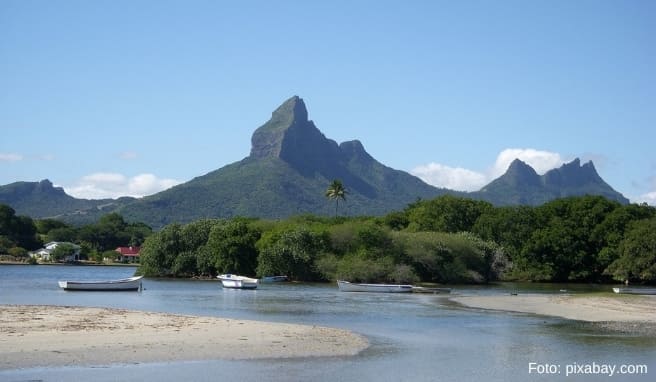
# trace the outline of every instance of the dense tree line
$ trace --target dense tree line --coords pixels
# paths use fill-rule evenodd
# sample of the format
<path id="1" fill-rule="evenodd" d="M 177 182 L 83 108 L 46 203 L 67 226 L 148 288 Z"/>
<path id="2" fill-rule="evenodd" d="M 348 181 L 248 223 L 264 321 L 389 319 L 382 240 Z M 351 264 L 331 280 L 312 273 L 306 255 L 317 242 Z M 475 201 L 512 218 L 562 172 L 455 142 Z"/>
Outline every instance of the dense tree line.
<path id="1" fill-rule="evenodd" d="M 0 254 L 9 254 L 17 257 L 21 257 L 27 255 L 27 250 L 38 249 L 41 243 L 37 234 L 37 229 L 32 219 L 25 216 L 16 216 L 15 211 L 10 207 L 6 205 L 0 204 Z"/>
<path id="2" fill-rule="evenodd" d="M 367 282 L 485 282 L 493 280 L 510 280 L 604 282 L 617 281 L 656 282 L 656 209 L 646 205 L 624 205 L 596 196 L 575 197 L 556 200 L 537 207 L 494 207 L 486 202 L 451 196 L 444 196 L 431 200 L 420 200 L 401 210 L 382 217 L 332 218 L 312 216 L 299 216 L 280 221 L 238 218 L 205 220 L 185 225 L 174 224 L 149 237 L 143 245 L 140 273 L 150 276 L 211 276 L 227 272 L 261 276 L 283 274 L 295 280 L 310 281 L 342 279 Z"/>
<path id="3" fill-rule="evenodd" d="M 113 213 L 104 216 L 96 223 L 78 227 L 72 226 L 55 219 L 45 219 L 37 220 L 24 216 L 16 216 L 14 211 L 11 207 L 0 204 L 0 254 L 7 254 L 17 258 L 26 257 L 29 251 L 38 249 L 48 242 L 55 241 L 76 243 L 81 246 L 82 254 L 90 258 L 100 260 L 104 257 L 103 253 L 111 251 L 120 246 L 140 246 L 147 237 L 152 234 L 152 229 L 143 223 L 127 223 L 120 214 Z"/>
<path id="4" fill-rule="evenodd" d="M 335 217 L 299 216 L 277 221 L 244 218 L 200 220 L 186 225 L 172 224 L 155 233 L 143 224 L 127 222 L 118 214 L 104 216 L 98 223 L 81 227 L 72 227 L 52 219 L 33 221 L 29 218 L 16 216 L 11 208 L 0 205 L 0 253 L 18 253 L 37 248 L 47 241 L 70 241 L 81 245 L 88 254 L 98 255 L 122 245 L 142 245 L 140 273 L 150 276 L 210 277 L 227 272 L 258 276 L 284 274 L 295 280 L 312 281 L 342 279 L 371 282 L 485 282 L 493 280 L 512 280 L 598 282 L 622 281 L 656 283 L 656 208 L 641 204 L 622 205 L 599 196 L 572 197 L 556 200 L 537 207 L 495 207 L 486 202 L 451 196 L 443 196 L 432 200 L 419 200 L 405 208 L 382 217 Z"/>
<path id="5" fill-rule="evenodd" d="M 655 282 L 656 230 L 649 231 L 648 227 L 653 227 L 656 216 L 656 209 L 646 205 L 624 205 L 596 196 L 559 199 L 534 208 L 522 207 L 495 208 L 480 217 L 471 230 L 485 240 L 492 240 L 505 248 L 513 264 L 509 277 L 516 279 L 542 281 L 575 281 L 598 282 L 612 281 Z M 635 235 L 641 231 L 644 235 Z"/>
<path id="6" fill-rule="evenodd" d="M 501 247 L 468 233 L 394 231 L 379 218 L 325 218 L 313 216 L 299 216 L 278 222 L 253 219 L 205 220 L 185 225 L 172 224 L 145 240 L 141 253 L 140 273 L 150 276 L 212 276 L 222 273 L 237 273 L 249 275 L 286 275 L 294 280 L 305 281 L 333 280 L 338 278 L 366 282 L 414 282 L 418 281 L 451 282 L 483 282 L 498 279 L 507 266 Z"/>

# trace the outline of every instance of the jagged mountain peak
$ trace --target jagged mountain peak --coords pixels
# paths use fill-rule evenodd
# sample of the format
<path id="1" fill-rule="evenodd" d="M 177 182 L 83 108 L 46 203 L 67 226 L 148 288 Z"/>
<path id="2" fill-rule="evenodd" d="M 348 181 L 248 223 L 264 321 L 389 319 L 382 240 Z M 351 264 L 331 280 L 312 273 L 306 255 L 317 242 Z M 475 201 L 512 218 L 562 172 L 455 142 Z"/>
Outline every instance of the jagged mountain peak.
<path id="1" fill-rule="evenodd" d="M 254 159 L 276 158 L 285 162 L 293 168 L 306 176 L 317 173 L 327 176 L 334 176 L 334 166 L 342 161 L 343 154 L 336 142 L 325 137 L 323 133 L 316 127 L 312 121 L 307 119 L 307 110 L 305 104 L 299 96 L 293 96 L 280 105 L 272 114 L 272 118 L 256 130 L 252 137 L 252 145 L 250 157 Z"/>
<path id="2" fill-rule="evenodd" d="M 31 195 L 66 195 L 64 190 L 60 187 L 55 187 L 51 181 L 47 179 L 42 180 L 37 182 L 26 182 L 22 181 L 9 184 L 5 191 L 6 192 L 12 192 L 20 196 Z"/>
<path id="3" fill-rule="evenodd" d="M 580 158 L 576 157 L 578 158 L 573 159 L 571 162 L 563 164 L 561 167 L 567 167 L 576 168 L 581 167 L 580 160 Z"/>
<path id="4" fill-rule="evenodd" d="M 499 205 L 528 204 L 538 205 L 556 198 L 571 196 L 589 195 L 601 195 L 624 204 L 630 203 L 628 199 L 608 185 L 598 174 L 593 163 L 589 161 L 582 165 L 579 157 L 559 167 L 548 171 L 542 176 L 538 175 L 532 167 L 518 159 L 514 160 L 504 174 L 487 185 L 478 192 L 471 194 Z"/>
<path id="5" fill-rule="evenodd" d="M 339 147 L 344 156 L 348 160 L 356 160 L 364 162 L 370 162 L 375 160 L 365 149 L 362 143 L 358 140 L 353 140 L 351 141 L 347 141 L 340 143 Z"/>
<path id="6" fill-rule="evenodd" d="M 294 122 L 308 122 L 308 114 L 306 106 L 302 98 L 296 95 L 294 95 L 281 104 L 277 109 L 272 112 L 272 121 L 278 121 L 291 126 Z"/>
<path id="7" fill-rule="evenodd" d="M 363 189 L 368 188 L 360 181 L 354 179 L 358 178 L 346 167 L 357 164 L 359 171 L 378 162 L 366 152 L 362 143 L 357 140 L 344 142 L 339 145 L 333 140 L 329 139 L 316 127 L 312 121 L 307 119 L 307 110 L 303 101 L 300 97 L 294 96 L 287 100 L 274 111 L 270 120 L 255 131 L 252 140 L 251 158 L 257 159 L 274 158 L 280 159 L 305 176 L 319 175 L 328 178 L 336 178 L 353 181 L 355 187 Z"/>
<path id="8" fill-rule="evenodd" d="M 507 170 L 503 175 L 494 181 L 497 183 L 505 183 L 512 186 L 523 185 L 530 185 L 532 186 L 539 185 L 540 181 L 540 177 L 532 167 L 519 159 L 516 159 L 512 161 Z"/>
<path id="9" fill-rule="evenodd" d="M 52 187 L 53 187 L 53 183 L 48 179 L 44 179 L 38 182 L 38 184 L 39 186 L 47 188 Z"/>
<path id="10" fill-rule="evenodd" d="M 589 160 L 589 161 L 585 163 L 580 167 L 593 170 L 596 172 L 596 169 L 592 161 L 593 160 Z"/>
<path id="11" fill-rule="evenodd" d="M 507 170 L 506 173 L 531 173 L 531 174 L 535 173 L 535 170 L 529 165 L 523 161 L 517 158 L 512 161 Z"/>
<path id="12" fill-rule="evenodd" d="M 563 164 L 561 167 L 551 170 L 543 175 L 546 186 L 577 186 L 585 184 L 599 184 L 604 186 L 608 186 L 601 178 L 597 172 L 595 167 L 591 160 L 582 165 L 579 158 L 576 158 L 568 163 Z"/>
<path id="13" fill-rule="evenodd" d="M 254 132 L 251 139 L 252 143 L 250 157 L 255 158 L 277 157 L 283 159 L 302 141 L 310 140 L 318 142 L 327 140 L 308 118 L 308 113 L 304 101 L 299 96 L 293 96 L 284 102 L 272 112 L 271 118 Z"/>

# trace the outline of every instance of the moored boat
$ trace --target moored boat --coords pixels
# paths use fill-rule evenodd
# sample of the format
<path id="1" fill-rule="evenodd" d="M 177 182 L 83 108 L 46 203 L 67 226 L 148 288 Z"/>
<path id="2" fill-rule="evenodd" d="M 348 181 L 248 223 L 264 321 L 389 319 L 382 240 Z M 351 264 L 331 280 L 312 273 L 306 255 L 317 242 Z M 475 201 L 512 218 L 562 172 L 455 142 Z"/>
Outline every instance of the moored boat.
<path id="1" fill-rule="evenodd" d="M 615 293 L 622 294 L 629 294 L 650 295 L 656 295 L 656 288 L 638 287 L 614 287 L 613 290 Z"/>
<path id="2" fill-rule="evenodd" d="M 447 294 L 451 293 L 452 289 L 451 288 L 439 287 L 431 287 L 413 286 L 412 292 L 415 293 L 422 293 L 443 294 Z"/>
<path id="3" fill-rule="evenodd" d="M 223 288 L 246 289 L 256 289 L 258 285 L 258 279 L 251 278 L 232 274 L 223 274 L 216 277 L 221 281 Z"/>
<path id="4" fill-rule="evenodd" d="M 355 283 L 347 282 L 349 281 L 338 280 L 337 282 L 339 290 L 345 292 L 367 292 L 390 293 L 408 293 L 413 291 L 413 286 L 406 284 L 377 284 Z"/>
<path id="5" fill-rule="evenodd" d="M 137 276 L 129 278 L 114 280 L 101 280 L 96 281 L 92 280 L 88 281 L 69 281 L 71 280 L 58 281 L 59 287 L 65 290 L 88 291 L 136 291 L 141 289 L 141 280 L 143 276 Z"/>

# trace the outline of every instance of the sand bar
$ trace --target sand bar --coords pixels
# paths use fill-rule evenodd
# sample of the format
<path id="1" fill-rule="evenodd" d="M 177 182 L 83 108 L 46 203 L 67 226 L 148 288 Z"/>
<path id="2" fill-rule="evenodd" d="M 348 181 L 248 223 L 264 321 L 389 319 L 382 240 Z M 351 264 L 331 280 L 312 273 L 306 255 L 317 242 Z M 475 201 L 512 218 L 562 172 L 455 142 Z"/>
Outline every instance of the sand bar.
<path id="1" fill-rule="evenodd" d="M 559 317 L 575 320 L 594 322 L 639 322 L 651 324 L 656 324 L 656 296 L 620 296 L 568 295 L 520 294 L 516 295 L 466 296 L 450 298 L 452 300 L 468 307 L 475 308 L 527 313 Z"/>
<path id="2" fill-rule="evenodd" d="M 71 366 L 195 360 L 281 358 L 355 355 L 369 346 L 364 337 L 345 330 L 315 326 L 275 323 L 207 317 L 202 317 L 102 308 L 51 306 L 32 306 L 0 305 L 0 370 L 42 366 Z"/>

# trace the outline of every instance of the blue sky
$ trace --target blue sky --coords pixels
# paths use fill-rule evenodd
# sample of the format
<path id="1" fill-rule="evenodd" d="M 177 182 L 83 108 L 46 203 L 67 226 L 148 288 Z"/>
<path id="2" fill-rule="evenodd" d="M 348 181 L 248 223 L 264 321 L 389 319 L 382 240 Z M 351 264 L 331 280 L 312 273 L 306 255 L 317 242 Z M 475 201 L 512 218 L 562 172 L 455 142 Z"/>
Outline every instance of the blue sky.
<path id="1" fill-rule="evenodd" d="M 543 172 L 575 158 L 593 161 L 602 178 L 634 202 L 656 203 L 656 29 L 656 3 L 652 1 L 280 1 L 60 1 L 0 0 L 0 184 L 48 179 L 76 197 L 92 198 L 148 195 L 247 157 L 252 132 L 269 118 L 272 111 L 292 94 L 304 98 L 311 118 L 326 136 L 337 141 L 360 139 L 369 153 L 388 166 L 414 173 L 437 186 L 474 191 L 501 174 L 516 156 Z"/>

